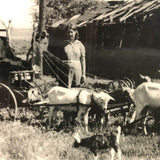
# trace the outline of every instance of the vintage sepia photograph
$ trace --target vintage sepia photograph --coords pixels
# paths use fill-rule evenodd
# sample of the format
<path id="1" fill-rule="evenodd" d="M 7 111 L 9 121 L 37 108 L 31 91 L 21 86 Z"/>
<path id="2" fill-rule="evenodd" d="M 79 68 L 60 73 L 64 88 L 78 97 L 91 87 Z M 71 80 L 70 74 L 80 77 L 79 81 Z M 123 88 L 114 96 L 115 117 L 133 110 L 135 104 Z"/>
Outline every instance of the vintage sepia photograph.
<path id="1" fill-rule="evenodd" d="M 160 0 L 6 0 L 1 2 L 0 7 L 0 160 L 160 160 Z"/>

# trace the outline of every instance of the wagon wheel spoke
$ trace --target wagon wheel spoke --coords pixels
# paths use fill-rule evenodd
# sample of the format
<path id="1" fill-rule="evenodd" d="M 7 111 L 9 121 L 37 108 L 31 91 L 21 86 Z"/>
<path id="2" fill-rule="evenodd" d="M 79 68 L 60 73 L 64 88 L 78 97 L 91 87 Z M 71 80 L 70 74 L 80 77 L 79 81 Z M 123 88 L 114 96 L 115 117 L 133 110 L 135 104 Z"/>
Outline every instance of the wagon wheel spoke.
<path id="1" fill-rule="evenodd" d="M 38 117 L 40 113 L 39 112 L 39 106 L 34 106 L 34 108 L 32 108 L 32 112 L 34 116 L 34 117 Z"/>
<path id="2" fill-rule="evenodd" d="M 17 108 L 16 110 L 14 106 L 8 106 L 6 109 L 10 118 L 13 120 L 15 120 L 19 119 L 20 120 L 22 118 L 27 116 L 27 112 L 26 108 L 22 107 L 17 107 Z"/>
<path id="3" fill-rule="evenodd" d="M 0 94 L 1 100 L 0 98 L 1 108 L 5 108 L 9 116 L 9 118 L 12 118 L 10 119 L 15 120 L 17 117 L 18 110 L 18 106 L 16 98 L 12 90 L 6 85 L 2 83 L 0 83 Z"/>
<path id="4" fill-rule="evenodd" d="M 135 84 L 133 80 L 126 77 L 124 77 L 125 82 L 127 82 L 128 86 L 129 87 L 133 89 L 135 88 Z"/>
<path id="5" fill-rule="evenodd" d="M 13 107 L 9 106 L 11 107 L 7 106 L 9 107 L 6 107 L 7 112 L 9 116 L 9 119 L 10 117 L 13 121 L 15 117 L 15 112 Z"/>
<path id="6" fill-rule="evenodd" d="M 46 106 L 33 106 L 36 108 L 33 109 L 32 107 L 32 112 L 35 118 L 39 117 L 40 119 L 40 117 L 43 118 L 47 115 L 45 114 L 49 114 L 48 113 L 49 108 Z"/>
<path id="7" fill-rule="evenodd" d="M 119 86 L 120 88 L 127 87 L 128 87 L 128 85 L 125 81 L 121 80 L 119 80 Z"/>
<path id="8" fill-rule="evenodd" d="M 154 124 L 154 117 L 152 116 L 148 116 L 146 122 L 146 126 L 149 126 L 147 127 L 152 128 Z"/>

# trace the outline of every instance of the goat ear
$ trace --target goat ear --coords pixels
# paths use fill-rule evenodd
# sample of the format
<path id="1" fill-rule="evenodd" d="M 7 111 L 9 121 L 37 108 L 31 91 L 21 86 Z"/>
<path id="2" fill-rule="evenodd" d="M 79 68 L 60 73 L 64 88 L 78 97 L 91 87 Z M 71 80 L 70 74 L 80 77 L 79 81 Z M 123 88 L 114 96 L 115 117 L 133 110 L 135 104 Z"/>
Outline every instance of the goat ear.
<path id="1" fill-rule="evenodd" d="M 144 79 L 148 82 L 152 81 L 150 80 L 152 79 L 148 76 L 144 76 L 141 74 L 138 75 L 143 79 Z"/>
<path id="2" fill-rule="evenodd" d="M 145 77 L 141 74 L 138 75 L 142 78 L 143 78 Z"/>
<path id="3" fill-rule="evenodd" d="M 112 97 L 110 96 L 110 100 L 117 101 Z"/>

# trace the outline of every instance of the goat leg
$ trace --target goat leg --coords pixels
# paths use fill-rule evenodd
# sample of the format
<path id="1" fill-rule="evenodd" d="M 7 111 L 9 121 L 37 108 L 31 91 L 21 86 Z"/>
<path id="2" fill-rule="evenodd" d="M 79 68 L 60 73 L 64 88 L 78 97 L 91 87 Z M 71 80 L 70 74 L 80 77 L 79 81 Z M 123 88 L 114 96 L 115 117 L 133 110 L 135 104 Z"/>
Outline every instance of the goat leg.
<path id="1" fill-rule="evenodd" d="M 49 123 L 47 128 L 50 129 L 52 125 L 53 120 L 53 116 L 55 118 L 57 114 L 57 111 L 56 111 L 54 106 L 51 106 L 49 109 L 49 114 L 48 119 Z M 53 115 L 53 113 L 54 113 L 54 114 Z"/>
<path id="2" fill-rule="evenodd" d="M 88 118 L 89 112 L 91 108 L 88 108 L 84 115 L 84 121 L 87 134 L 89 132 L 88 129 Z"/>
<path id="3" fill-rule="evenodd" d="M 114 160 L 115 154 L 115 149 L 113 148 L 111 148 L 111 160 Z"/>

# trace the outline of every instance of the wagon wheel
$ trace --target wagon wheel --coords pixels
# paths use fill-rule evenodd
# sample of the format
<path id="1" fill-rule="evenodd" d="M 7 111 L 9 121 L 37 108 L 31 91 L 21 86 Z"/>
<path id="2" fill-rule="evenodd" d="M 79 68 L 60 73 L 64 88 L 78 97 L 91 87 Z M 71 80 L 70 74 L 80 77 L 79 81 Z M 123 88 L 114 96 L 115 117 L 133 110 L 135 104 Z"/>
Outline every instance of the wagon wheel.
<path id="1" fill-rule="evenodd" d="M 149 131 L 150 133 L 153 128 L 154 126 L 155 121 L 154 123 L 155 120 L 153 116 L 149 116 L 147 119 L 146 124 L 148 133 Z"/>
<path id="2" fill-rule="evenodd" d="M 149 112 L 151 111 L 147 111 L 146 118 L 145 117 L 146 123 L 145 121 L 146 125 L 146 129 L 148 133 L 149 131 L 151 133 L 152 132 L 154 128 L 155 122 L 154 116 Z"/>
<path id="3" fill-rule="evenodd" d="M 119 80 L 118 83 L 119 81 L 119 86 L 120 88 L 127 87 L 128 87 L 128 84 L 123 80 Z"/>
<path id="4" fill-rule="evenodd" d="M 8 113 L 10 118 L 14 120 L 17 118 L 18 110 L 18 105 L 17 100 L 12 90 L 6 85 L 2 83 L 0 83 L 0 109 L 6 109 Z"/>
<path id="5" fill-rule="evenodd" d="M 127 86 L 130 87 L 132 89 L 136 88 L 135 87 L 135 82 L 133 80 L 126 77 L 124 77 L 125 82 L 129 85 Z"/>
<path id="6" fill-rule="evenodd" d="M 155 124 L 155 120 L 153 114 L 147 109 L 148 110 L 143 110 L 143 112 L 141 116 L 142 116 L 140 119 L 140 120 L 137 126 L 138 126 L 138 130 L 145 135 L 147 135 L 147 134 L 152 132 L 154 128 Z"/>

